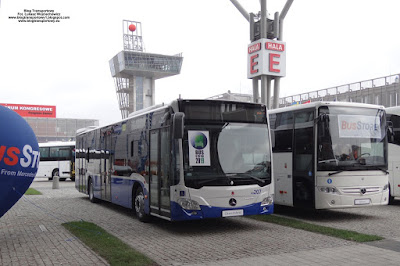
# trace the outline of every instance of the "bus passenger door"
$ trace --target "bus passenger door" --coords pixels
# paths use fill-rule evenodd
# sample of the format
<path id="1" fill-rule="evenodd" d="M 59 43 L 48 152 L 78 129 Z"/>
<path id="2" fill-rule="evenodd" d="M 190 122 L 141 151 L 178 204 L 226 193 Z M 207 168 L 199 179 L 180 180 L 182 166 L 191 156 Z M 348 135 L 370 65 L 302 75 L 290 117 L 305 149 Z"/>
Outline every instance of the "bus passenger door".
<path id="1" fill-rule="evenodd" d="M 315 182 L 314 159 L 314 144 L 315 140 L 314 135 L 314 110 L 312 109 L 295 113 L 295 125 L 293 145 L 293 206 L 298 207 L 314 208 L 315 206 L 314 200 L 315 196 Z"/>
<path id="2" fill-rule="evenodd" d="M 150 204 L 151 212 L 165 217 L 170 217 L 170 157 L 171 159 L 170 152 L 171 152 L 170 145 L 170 127 L 153 130 L 150 131 Z"/>
<path id="3" fill-rule="evenodd" d="M 101 164 L 101 197 L 102 199 L 107 201 L 111 201 L 111 175 L 113 158 L 113 153 L 114 153 L 112 145 L 112 139 L 111 134 L 106 133 L 104 137 L 104 147 L 102 155 Z"/>

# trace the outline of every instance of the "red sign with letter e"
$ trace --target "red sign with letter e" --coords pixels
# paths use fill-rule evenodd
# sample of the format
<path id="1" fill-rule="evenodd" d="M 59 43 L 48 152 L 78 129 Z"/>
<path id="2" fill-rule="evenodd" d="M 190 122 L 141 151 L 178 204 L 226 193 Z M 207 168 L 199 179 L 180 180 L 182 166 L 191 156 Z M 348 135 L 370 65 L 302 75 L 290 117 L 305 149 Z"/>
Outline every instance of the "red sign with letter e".
<path id="1" fill-rule="evenodd" d="M 251 43 L 248 47 L 248 65 L 247 78 L 253 78 L 262 75 L 266 75 L 284 77 L 286 74 L 286 43 L 267 39 L 261 39 Z"/>

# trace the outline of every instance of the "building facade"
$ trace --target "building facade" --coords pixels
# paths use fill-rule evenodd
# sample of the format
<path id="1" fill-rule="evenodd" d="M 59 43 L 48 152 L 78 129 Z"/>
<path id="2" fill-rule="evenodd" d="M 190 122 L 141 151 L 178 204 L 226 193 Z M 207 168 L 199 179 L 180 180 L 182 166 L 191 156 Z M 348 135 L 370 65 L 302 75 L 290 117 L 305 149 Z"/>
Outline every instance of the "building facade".
<path id="1" fill-rule="evenodd" d="M 38 142 L 61 141 L 74 141 L 76 137 L 76 131 L 81 128 L 84 128 L 90 126 L 99 126 L 99 121 L 91 119 L 84 119 L 62 118 L 44 118 L 24 117 L 33 130 L 36 135 Z"/>
<path id="2" fill-rule="evenodd" d="M 16 112 L 26 120 L 33 130 L 37 138 L 38 142 L 61 141 L 68 141 L 75 140 L 76 132 L 78 129 L 90 126 L 99 126 L 99 121 L 92 119 L 57 118 L 56 117 L 56 106 L 38 105 L 16 104 L 10 104 L 0 103 L 2 105 Z"/>

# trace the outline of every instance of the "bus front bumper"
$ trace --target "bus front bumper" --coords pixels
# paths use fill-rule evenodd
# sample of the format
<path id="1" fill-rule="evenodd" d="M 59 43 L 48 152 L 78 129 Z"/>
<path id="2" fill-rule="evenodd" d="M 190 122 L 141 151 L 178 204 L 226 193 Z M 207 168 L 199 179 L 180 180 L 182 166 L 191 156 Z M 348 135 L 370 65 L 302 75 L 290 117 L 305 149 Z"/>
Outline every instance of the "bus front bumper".
<path id="1" fill-rule="evenodd" d="M 188 220 L 192 220 L 212 218 L 232 217 L 237 216 L 243 216 L 265 214 L 272 214 L 274 210 L 274 205 L 269 205 L 261 206 L 261 203 L 252 204 L 235 208 L 219 207 L 208 206 L 200 205 L 200 210 L 186 210 L 182 208 L 179 204 L 175 202 L 171 202 L 171 218 L 173 221 Z"/>
<path id="2" fill-rule="evenodd" d="M 327 193 L 319 191 L 316 192 L 315 203 L 315 208 L 318 209 L 348 208 L 357 207 L 373 206 L 384 205 L 388 205 L 389 193 L 389 189 L 379 193 L 368 194 L 364 194 L 364 195 L 360 193 L 355 195 L 353 194 L 349 195 L 343 194 Z"/>

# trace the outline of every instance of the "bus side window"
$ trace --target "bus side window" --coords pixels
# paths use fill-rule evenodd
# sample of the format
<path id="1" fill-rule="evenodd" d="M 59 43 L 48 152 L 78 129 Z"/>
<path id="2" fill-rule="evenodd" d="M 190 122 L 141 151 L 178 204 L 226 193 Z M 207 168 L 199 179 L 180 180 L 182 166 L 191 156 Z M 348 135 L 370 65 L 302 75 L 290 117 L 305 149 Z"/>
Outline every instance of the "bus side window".
<path id="1" fill-rule="evenodd" d="M 292 152 L 293 126 L 293 113 L 289 112 L 290 113 L 276 114 L 271 114 L 270 119 L 271 134 L 272 148 L 273 152 Z"/>
<path id="2" fill-rule="evenodd" d="M 42 159 L 49 158 L 49 148 L 47 147 L 41 147 L 40 150 L 40 158 Z"/>

